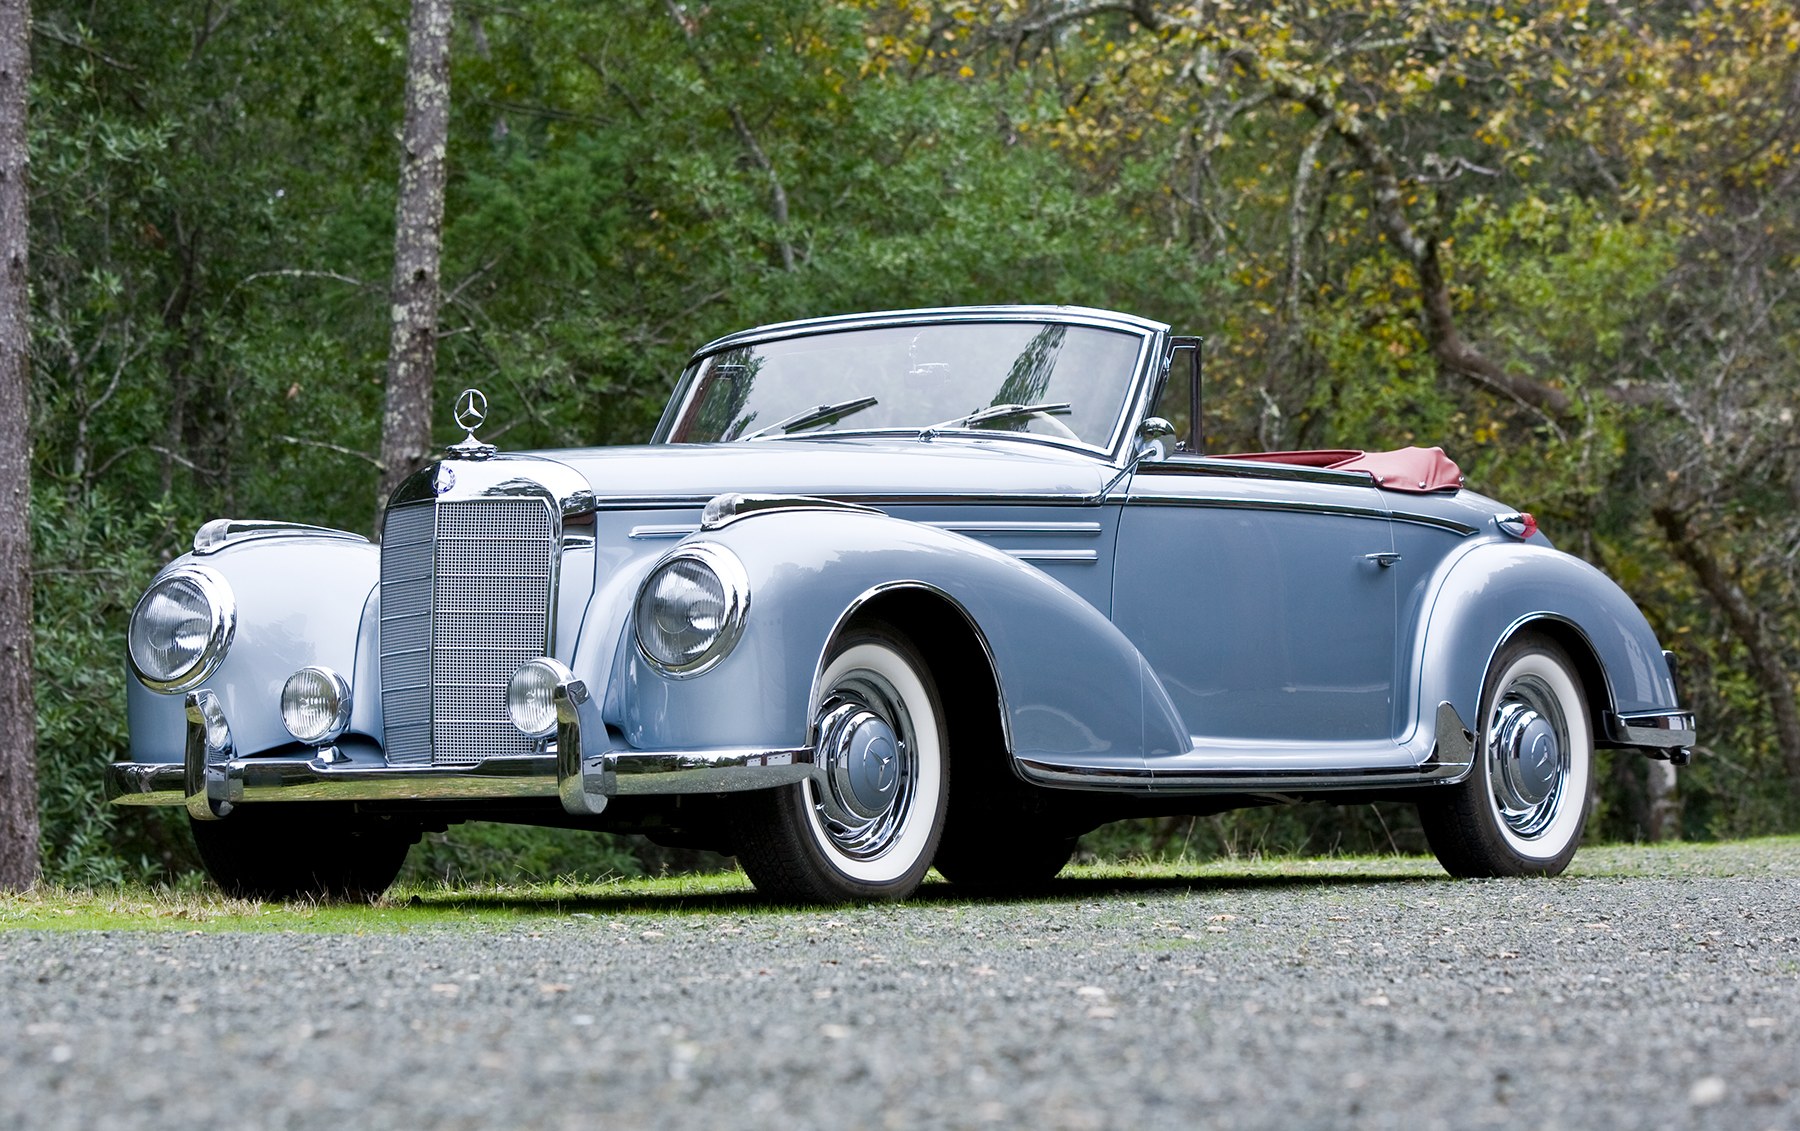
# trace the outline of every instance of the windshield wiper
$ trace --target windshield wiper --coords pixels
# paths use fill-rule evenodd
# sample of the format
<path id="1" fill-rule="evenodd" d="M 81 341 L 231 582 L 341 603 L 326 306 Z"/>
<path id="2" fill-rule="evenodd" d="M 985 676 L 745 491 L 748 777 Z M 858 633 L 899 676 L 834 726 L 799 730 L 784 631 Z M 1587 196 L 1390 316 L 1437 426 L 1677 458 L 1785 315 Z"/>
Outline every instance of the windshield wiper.
<path id="1" fill-rule="evenodd" d="M 834 403 L 820 405 L 799 412 L 741 438 L 745 440 L 754 440 L 778 432 L 785 435 L 820 425 L 835 423 L 844 417 L 877 404 L 879 400 L 873 396 L 865 396 Z"/>
<path id="2" fill-rule="evenodd" d="M 1012 403 L 994 405 L 970 414 L 932 425 L 921 432 L 921 439 L 929 439 L 939 431 L 954 428 L 973 428 L 994 422 L 1039 414 L 1054 415 L 1066 415 L 1072 410 L 1071 402 L 1046 402 L 1027 405 Z"/>

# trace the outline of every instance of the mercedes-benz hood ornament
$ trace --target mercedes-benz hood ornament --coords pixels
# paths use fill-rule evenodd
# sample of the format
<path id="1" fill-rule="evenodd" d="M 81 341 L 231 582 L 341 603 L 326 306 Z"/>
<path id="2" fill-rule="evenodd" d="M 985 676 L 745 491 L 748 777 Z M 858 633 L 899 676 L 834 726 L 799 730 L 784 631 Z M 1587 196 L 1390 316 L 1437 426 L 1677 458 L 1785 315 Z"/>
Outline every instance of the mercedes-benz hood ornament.
<path id="1" fill-rule="evenodd" d="M 497 450 L 494 446 L 482 443 L 475 437 L 475 431 L 486 421 L 488 410 L 488 400 L 479 389 L 466 388 L 457 396 L 454 409 L 454 417 L 456 424 L 467 432 L 466 438 L 448 447 L 448 453 L 456 457 L 470 459 L 484 459 L 495 454 Z"/>

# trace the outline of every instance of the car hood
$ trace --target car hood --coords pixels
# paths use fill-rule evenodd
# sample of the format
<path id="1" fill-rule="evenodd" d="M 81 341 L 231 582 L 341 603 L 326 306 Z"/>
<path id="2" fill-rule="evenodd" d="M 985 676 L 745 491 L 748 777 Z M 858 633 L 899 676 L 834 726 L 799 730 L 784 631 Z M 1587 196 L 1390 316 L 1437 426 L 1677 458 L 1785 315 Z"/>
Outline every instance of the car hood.
<path id="1" fill-rule="evenodd" d="M 1029 441 L 941 438 L 926 442 L 915 439 L 836 439 L 825 441 L 782 440 L 696 445 L 664 445 L 557 450 L 526 453 L 570 466 L 586 477 L 598 499 L 704 500 L 723 492 L 800 494 L 841 498 L 935 498 L 953 495 L 1094 497 L 1119 470 L 1094 456 Z"/>

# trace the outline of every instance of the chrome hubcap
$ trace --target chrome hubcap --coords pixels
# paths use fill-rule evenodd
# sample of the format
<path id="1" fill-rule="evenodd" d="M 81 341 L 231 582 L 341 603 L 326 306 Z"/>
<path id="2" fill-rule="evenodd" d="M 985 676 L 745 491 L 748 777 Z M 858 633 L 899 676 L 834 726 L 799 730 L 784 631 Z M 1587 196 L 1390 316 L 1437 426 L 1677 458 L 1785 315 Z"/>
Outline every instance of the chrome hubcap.
<path id="1" fill-rule="evenodd" d="M 825 831 L 839 850 L 856 857 L 874 857 L 889 847 L 910 805 L 918 772 L 911 719 L 898 692 L 883 677 L 868 671 L 854 671 L 838 682 L 821 706 L 817 722 L 818 760 L 824 782 L 814 782 L 814 800 Z"/>
<path id="2" fill-rule="evenodd" d="M 1486 747 L 1490 784 L 1496 808 L 1503 822 L 1521 838 L 1541 835 L 1553 822 L 1561 803 L 1570 768 L 1570 749 L 1567 726 L 1560 705 L 1548 686 L 1535 676 L 1523 676 L 1508 687 L 1493 712 Z"/>

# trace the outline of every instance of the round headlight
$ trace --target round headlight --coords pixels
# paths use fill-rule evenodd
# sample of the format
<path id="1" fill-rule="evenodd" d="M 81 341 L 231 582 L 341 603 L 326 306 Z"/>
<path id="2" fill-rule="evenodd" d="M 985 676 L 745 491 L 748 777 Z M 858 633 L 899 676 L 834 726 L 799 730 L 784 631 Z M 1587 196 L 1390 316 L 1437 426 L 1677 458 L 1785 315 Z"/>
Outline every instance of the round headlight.
<path id="1" fill-rule="evenodd" d="M 558 722 L 554 691 L 559 683 L 574 680 L 573 674 L 561 664 L 549 659 L 536 659 L 525 663 L 514 673 L 508 685 L 507 698 L 509 714 L 514 725 L 524 734 L 531 737 L 545 737 L 554 732 Z"/>
<path id="2" fill-rule="evenodd" d="M 724 547 L 709 543 L 697 543 L 680 548 L 651 572 L 638 593 L 635 611 L 636 634 L 641 651 L 650 662 L 666 674 L 686 677 L 706 670 L 727 656 L 742 632 L 749 604 L 748 576 L 740 561 Z"/>
<path id="3" fill-rule="evenodd" d="M 289 677 L 282 690 L 280 706 L 283 721 L 290 734 L 299 741 L 311 745 L 324 745 L 335 741 L 348 728 L 352 704 L 349 685 L 341 675 L 325 667 L 305 667 Z"/>
<path id="4" fill-rule="evenodd" d="M 235 598 L 222 575 L 204 566 L 184 565 L 157 578 L 135 606 L 128 628 L 128 655 L 135 674 L 146 687 L 162 693 L 180 693 L 196 687 L 215 671 L 230 646 L 236 619 Z"/>

